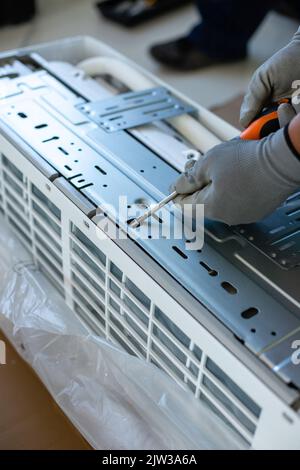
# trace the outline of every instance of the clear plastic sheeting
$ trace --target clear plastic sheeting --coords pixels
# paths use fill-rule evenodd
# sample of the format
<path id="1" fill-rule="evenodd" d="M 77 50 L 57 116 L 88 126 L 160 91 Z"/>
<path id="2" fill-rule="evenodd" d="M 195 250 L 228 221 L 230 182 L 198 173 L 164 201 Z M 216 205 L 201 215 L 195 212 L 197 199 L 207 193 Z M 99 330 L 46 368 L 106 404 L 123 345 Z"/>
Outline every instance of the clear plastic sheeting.
<path id="1" fill-rule="evenodd" d="M 34 265 L 30 257 L 1 217 L 0 224 L 0 326 L 23 358 L 33 367 L 59 406 L 93 447 L 99 449 L 230 449 L 243 448 L 243 444 L 235 433 L 230 429 L 202 403 L 181 387 L 155 366 L 129 355 L 118 347 L 91 333 L 84 325 Z"/>

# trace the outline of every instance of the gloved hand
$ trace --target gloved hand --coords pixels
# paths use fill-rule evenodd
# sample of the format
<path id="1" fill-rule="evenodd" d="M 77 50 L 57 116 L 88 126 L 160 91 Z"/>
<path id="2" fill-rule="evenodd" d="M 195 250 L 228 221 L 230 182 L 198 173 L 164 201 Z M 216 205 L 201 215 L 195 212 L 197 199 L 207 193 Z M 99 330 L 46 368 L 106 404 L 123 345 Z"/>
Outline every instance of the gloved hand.
<path id="1" fill-rule="evenodd" d="M 255 222 L 270 214 L 300 187 L 300 157 L 294 149 L 288 135 L 287 127 L 259 141 L 247 141 L 236 139 L 216 146 L 177 179 L 172 188 L 181 194 L 173 201 L 183 207 L 185 203 L 193 206 L 197 204 L 205 204 L 205 217 L 223 222 L 229 225 L 235 225 Z"/>
<path id="2" fill-rule="evenodd" d="M 296 104 L 282 103 L 278 108 L 278 115 L 279 123 L 281 128 L 286 126 L 286 125 L 290 123 L 290 122 L 300 111 L 300 104 Z"/>
<path id="3" fill-rule="evenodd" d="M 287 46 L 280 50 L 258 68 L 253 76 L 241 107 L 240 120 L 241 124 L 245 129 L 250 124 L 264 107 L 283 98 L 291 97 L 295 91 L 292 87 L 293 82 L 300 79 L 300 27 L 292 40 Z"/>

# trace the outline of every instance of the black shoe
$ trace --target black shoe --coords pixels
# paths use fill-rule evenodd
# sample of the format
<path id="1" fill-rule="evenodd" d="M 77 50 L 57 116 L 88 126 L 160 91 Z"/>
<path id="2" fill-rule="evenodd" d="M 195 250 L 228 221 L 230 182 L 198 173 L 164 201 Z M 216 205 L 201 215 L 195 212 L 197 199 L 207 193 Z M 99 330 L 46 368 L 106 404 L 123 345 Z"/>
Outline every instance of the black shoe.
<path id="1" fill-rule="evenodd" d="M 185 37 L 169 42 L 155 45 L 150 48 L 150 53 L 152 57 L 162 64 L 175 69 L 186 71 L 194 70 L 222 63 L 228 63 L 242 60 L 246 58 L 246 54 L 232 58 L 220 59 L 211 57 L 201 51 Z"/>
<path id="2" fill-rule="evenodd" d="M 34 17 L 36 10 L 35 0 L 26 0 L 26 2 L 18 2 L 15 0 L 2 0 L 3 4 L 1 6 L 1 10 L 0 25 L 15 25 L 30 21 Z"/>

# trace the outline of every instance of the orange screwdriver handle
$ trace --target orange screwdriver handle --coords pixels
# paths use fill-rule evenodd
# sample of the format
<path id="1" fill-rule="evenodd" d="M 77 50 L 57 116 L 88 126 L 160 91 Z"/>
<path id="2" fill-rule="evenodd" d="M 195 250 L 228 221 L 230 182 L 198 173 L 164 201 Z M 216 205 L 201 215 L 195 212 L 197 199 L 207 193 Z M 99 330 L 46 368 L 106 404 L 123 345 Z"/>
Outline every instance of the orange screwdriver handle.
<path id="1" fill-rule="evenodd" d="M 277 131 L 279 129 L 278 112 L 276 111 L 271 112 L 271 113 L 264 115 L 257 119 L 253 122 L 241 133 L 240 138 L 244 140 L 259 140 L 273 132 Z"/>
<path id="2" fill-rule="evenodd" d="M 278 116 L 278 108 L 280 104 L 285 103 L 290 103 L 290 99 L 284 98 L 279 101 L 268 108 L 265 108 L 255 120 L 241 133 L 240 138 L 246 140 L 259 140 L 278 130 L 279 130 L 280 126 Z"/>

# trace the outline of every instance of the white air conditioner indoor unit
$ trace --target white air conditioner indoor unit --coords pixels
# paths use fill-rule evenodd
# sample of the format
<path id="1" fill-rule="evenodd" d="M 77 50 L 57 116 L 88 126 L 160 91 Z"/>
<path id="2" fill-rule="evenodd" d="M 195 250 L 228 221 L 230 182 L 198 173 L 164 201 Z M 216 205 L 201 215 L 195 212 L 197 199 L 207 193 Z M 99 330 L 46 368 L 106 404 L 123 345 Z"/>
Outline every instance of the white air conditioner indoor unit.
<path id="1" fill-rule="evenodd" d="M 156 240 L 133 237 L 124 220 L 115 220 L 113 208 L 117 209 L 118 197 L 126 194 L 130 211 L 147 207 L 167 195 L 170 186 L 184 166 L 186 150 L 193 149 L 203 152 L 219 142 L 235 137 L 238 131 L 202 107 L 192 102 L 105 45 L 89 37 L 78 37 L 0 54 L 0 209 L 14 231 L 33 255 L 37 264 L 80 318 L 96 333 L 120 345 L 130 353 L 155 364 L 207 405 L 254 448 L 300 448 L 300 366 L 293 362 L 293 343 L 300 339 L 299 276 L 300 252 L 300 194 L 291 198 L 271 216 L 260 223 L 241 227 L 230 227 L 207 221 L 204 249 L 196 251 L 186 249 L 186 240 L 162 238 Z M 105 218 L 107 227 L 116 226 L 130 235 L 127 239 L 112 239 L 98 226 Z M 152 217 L 151 224 L 173 223 L 175 215 L 169 207 L 169 222 Z"/>

